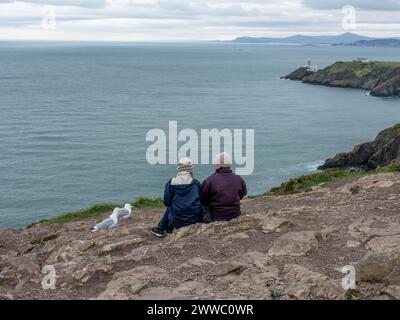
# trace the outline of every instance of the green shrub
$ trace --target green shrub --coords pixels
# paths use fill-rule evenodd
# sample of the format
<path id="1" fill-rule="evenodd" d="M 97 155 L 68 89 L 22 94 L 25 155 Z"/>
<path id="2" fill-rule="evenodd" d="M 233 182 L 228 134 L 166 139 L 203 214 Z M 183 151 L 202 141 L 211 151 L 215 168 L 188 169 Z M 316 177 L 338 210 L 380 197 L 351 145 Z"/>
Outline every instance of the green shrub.
<path id="1" fill-rule="evenodd" d="M 396 172 L 400 171 L 400 165 L 393 164 L 384 167 L 378 168 L 375 170 L 363 172 L 349 172 L 342 169 L 332 168 L 334 169 L 328 169 L 324 171 L 298 177 L 282 183 L 279 187 L 272 188 L 267 194 L 286 194 L 304 192 L 310 191 L 312 187 L 318 185 L 322 183 L 338 181 L 344 179 L 354 177 L 360 177 L 374 174 Z"/>
<path id="2" fill-rule="evenodd" d="M 80 220 L 88 218 L 96 218 L 101 217 L 104 213 L 111 212 L 114 208 L 119 207 L 124 207 L 120 204 L 111 203 L 107 204 L 97 204 L 87 209 L 82 210 L 74 212 L 66 213 L 62 215 L 49 219 L 40 221 L 36 223 L 31 224 L 26 228 L 29 228 L 37 224 L 50 224 L 71 222 Z M 132 203 L 132 206 L 136 208 L 159 208 L 164 207 L 163 199 L 159 198 L 149 198 L 141 197 Z"/>

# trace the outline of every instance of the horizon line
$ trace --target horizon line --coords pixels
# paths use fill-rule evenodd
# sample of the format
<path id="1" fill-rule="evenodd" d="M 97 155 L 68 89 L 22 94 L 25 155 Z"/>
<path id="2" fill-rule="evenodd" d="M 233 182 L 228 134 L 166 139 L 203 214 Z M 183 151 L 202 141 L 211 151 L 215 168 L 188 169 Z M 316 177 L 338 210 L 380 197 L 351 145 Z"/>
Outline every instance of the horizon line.
<path id="1" fill-rule="evenodd" d="M 287 39 L 293 37 L 299 36 L 310 37 L 335 37 L 342 36 L 347 34 L 375 39 L 398 39 L 399 36 L 380 37 L 374 36 L 370 36 L 358 33 L 347 31 L 349 32 L 338 33 L 334 34 L 330 33 L 323 33 L 310 35 L 310 34 L 295 33 L 290 35 L 280 36 L 265 36 L 239 35 L 229 39 L 224 40 L 218 39 L 209 39 L 205 40 L 191 39 L 174 39 L 144 40 L 146 39 L 138 40 L 120 40 L 106 39 L 100 40 L 84 39 L 86 40 L 78 39 L 17 39 L 1 39 L 0 37 L 0 42 L 4 43 L 5 42 L 68 42 L 91 43 L 108 43 L 106 42 L 115 43 L 183 43 L 196 42 L 200 43 L 213 42 L 232 42 L 237 39 L 242 38 L 251 38 L 260 39 L 264 38 L 269 39 Z"/>

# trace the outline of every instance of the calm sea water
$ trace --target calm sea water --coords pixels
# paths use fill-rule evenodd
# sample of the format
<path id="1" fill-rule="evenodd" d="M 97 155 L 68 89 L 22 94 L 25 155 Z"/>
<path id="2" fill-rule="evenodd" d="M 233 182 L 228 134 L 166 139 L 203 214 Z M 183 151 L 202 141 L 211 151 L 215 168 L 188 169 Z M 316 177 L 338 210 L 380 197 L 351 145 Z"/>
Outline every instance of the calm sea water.
<path id="1" fill-rule="evenodd" d="M 167 129 L 169 120 L 177 120 L 179 129 L 188 128 L 255 128 L 255 169 L 252 175 L 246 177 L 250 194 L 259 194 L 289 178 L 312 171 L 320 161 L 338 152 L 351 149 L 354 144 L 372 139 L 379 131 L 400 121 L 400 99 L 368 97 L 362 90 L 319 87 L 278 79 L 310 59 L 319 66 L 325 66 L 339 60 L 349 60 L 359 56 L 380 60 L 400 60 L 400 49 L 311 46 L 281 46 L 210 43 L 188 44 L 138 44 L 122 45 L 82 44 L 0 43 L 0 227 L 21 227 L 31 222 L 105 202 L 122 202 L 142 196 L 160 196 L 167 179 L 175 173 L 175 166 L 149 166 L 144 158 L 149 144 L 145 140 L 146 132 L 152 128 Z M 212 172 L 211 166 L 200 165 L 195 168 L 196 177 L 202 179 Z"/>

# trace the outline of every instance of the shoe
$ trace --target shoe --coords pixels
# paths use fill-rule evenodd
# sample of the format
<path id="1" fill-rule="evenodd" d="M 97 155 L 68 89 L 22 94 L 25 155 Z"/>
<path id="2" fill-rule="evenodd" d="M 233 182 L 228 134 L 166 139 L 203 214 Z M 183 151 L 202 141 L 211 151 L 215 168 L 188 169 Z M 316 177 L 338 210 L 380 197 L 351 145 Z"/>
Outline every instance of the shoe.
<path id="1" fill-rule="evenodd" d="M 151 228 L 151 233 L 157 237 L 162 238 L 166 236 L 164 231 L 161 231 L 157 228 L 153 228 L 152 230 Z"/>
<path id="2" fill-rule="evenodd" d="M 169 224 L 166 230 L 166 231 L 168 234 L 172 234 L 172 233 L 174 229 L 173 225 L 171 224 Z"/>

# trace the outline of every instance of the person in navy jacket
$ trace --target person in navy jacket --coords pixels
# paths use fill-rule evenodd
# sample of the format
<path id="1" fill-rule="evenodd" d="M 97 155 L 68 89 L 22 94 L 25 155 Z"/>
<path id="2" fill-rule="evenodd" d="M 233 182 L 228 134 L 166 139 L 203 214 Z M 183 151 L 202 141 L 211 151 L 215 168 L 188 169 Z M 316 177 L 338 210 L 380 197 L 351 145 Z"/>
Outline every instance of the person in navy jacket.
<path id="1" fill-rule="evenodd" d="M 188 158 L 181 158 L 178 163 L 177 175 L 168 181 L 165 187 L 164 196 L 164 203 L 167 208 L 157 227 L 153 228 L 151 231 L 156 237 L 164 237 L 166 232 L 171 232 L 175 227 L 176 229 L 196 223 L 201 220 L 202 216 L 201 189 L 201 184 L 198 180 L 193 178 L 193 168 L 192 161 Z"/>

